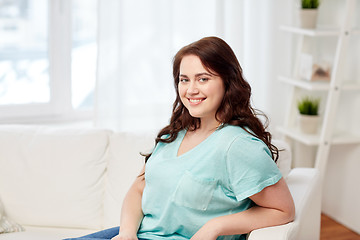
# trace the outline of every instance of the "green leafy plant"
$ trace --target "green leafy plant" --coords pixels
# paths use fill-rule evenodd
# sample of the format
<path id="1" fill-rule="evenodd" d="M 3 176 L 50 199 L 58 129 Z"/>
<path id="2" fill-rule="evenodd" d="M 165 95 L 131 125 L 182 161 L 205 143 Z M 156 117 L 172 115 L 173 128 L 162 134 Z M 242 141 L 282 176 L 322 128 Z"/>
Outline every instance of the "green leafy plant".
<path id="1" fill-rule="evenodd" d="M 307 96 L 298 101 L 298 102 L 297 106 L 300 113 L 300 114 L 307 115 L 318 115 L 318 111 L 320 102 L 320 99 L 318 98 L 312 98 Z"/>
<path id="2" fill-rule="evenodd" d="M 318 8 L 319 4 L 319 0 L 301 0 L 301 4 L 303 9 L 314 9 Z"/>

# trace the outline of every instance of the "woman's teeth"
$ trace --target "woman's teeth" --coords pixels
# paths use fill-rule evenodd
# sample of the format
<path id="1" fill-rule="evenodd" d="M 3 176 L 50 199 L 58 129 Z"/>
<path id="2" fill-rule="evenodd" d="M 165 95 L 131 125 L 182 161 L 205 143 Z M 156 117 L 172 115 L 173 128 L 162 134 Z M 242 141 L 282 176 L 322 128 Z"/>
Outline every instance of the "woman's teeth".
<path id="1" fill-rule="evenodd" d="M 188 100 L 192 103 L 198 103 L 204 100 L 202 99 L 190 99 Z"/>

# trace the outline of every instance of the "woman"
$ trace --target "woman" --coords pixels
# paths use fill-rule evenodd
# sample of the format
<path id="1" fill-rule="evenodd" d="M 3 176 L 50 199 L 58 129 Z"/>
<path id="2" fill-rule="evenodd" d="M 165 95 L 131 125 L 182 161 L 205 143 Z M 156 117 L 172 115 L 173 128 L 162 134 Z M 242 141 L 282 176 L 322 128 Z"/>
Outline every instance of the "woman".
<path id="1" fill-rule="evenodd" d="M 245 239 L 247 233 L 255 229 L 288 223 L 294 219 L 294 205 L 290 192 L 275 163 L 278 156 L 278 149 L 271 144 L 271 135 L 267 132 L 250 104 L 251 89 L 248 83 L 243 79 L 242 70 L 231 48 L 222 39 L 215 37 L 207 37 L 182 48 L 175 56 L 173 64 L 173 74 L 177 97 L 174 103 L 170 124 L 160 131 L 156 139 L 156 146 L 152 153 L 146 156 L 146 164 L 125 197 L 123 204 L 119 232 L 116 228 L 106 231 L 113 232 L 106 238 L 115 240 L 152 239 L 187 239 L 196 240 L 235 239 Z"/>

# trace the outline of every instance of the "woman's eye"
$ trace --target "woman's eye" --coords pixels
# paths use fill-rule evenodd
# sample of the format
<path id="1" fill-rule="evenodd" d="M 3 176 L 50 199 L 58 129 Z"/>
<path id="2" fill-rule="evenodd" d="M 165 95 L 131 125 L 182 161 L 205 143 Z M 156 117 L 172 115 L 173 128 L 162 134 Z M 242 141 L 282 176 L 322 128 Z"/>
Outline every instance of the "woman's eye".
<path id="1" fill-rule="evenodd" d="M 188 79 L 182 78 L 184 79 L 180 79 L 180 82 L 185 83 L 189 81 Z"/>
<path id="2" fill-rule="evenodd" d="M 204 82 L 208 81 L 208 78 L 200 78 L 199 80 L 200 82 Z"/>

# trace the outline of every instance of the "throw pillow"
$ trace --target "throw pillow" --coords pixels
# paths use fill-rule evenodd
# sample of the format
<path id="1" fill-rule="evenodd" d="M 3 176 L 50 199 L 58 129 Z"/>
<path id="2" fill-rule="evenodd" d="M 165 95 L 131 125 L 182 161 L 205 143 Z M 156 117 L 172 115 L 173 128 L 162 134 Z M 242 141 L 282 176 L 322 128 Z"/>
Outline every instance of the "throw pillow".
<path id="1" fill-rule="evenodd" d="M 6 233 L 15 232 L 24 231 L 24 228 L 20 225 L 10 219 L 6 216 L 4 206 L 0 198 L 0 234 L 2 233 Z"/>

